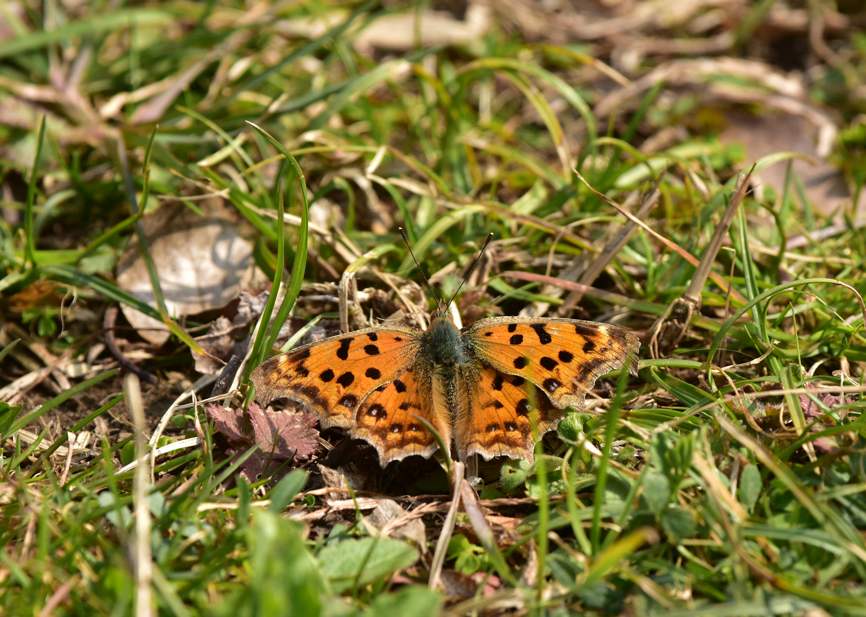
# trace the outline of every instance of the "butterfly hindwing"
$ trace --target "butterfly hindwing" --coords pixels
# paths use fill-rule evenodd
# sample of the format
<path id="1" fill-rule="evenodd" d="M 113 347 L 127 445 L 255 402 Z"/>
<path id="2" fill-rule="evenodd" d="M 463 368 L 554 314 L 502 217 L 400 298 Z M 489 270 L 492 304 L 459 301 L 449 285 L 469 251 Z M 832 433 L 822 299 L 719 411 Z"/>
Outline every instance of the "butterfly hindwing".
<path id="1" fill-rule="evenodd" d="M 539 387 L 557 408 L 581 407 L 586 393 L 590 391 L 599 376 L 633 362 L 639 347 L 639 340 L 632 332 L 616 326 L 595 322 L 565 319 L 540 319 L 503 317 L 480 320 L 464 331 L 479 360 L 504 373 L 522 377 Z"/>
<path id="2" fill-rule="evenodd" d="M 400 374 L 394 381 L 378 387 L 363 401 L 358 409 L 352 435 L 368 442 L 376 448 L 382 465 L 394 460 L 400 460 L 411 455 L 430 456 L 439 446 L 428 428 L 432 426 L 437 431 L 445 444 L 450 444 L 450 425 L 447 418 L 437 418 L 433 411 L 430 376 L 414 369 L 410 369 Z"/>
<path id="3" fill-rule="evenodd" d="M 464 460 L 471 454 L 479 454 L 488 460 L 496 455 L 532 460 L 534 441 L 546 432 L 555 428 L 561 414 L 537 388 L 521 376 L 505 374 L 489 366 L 483 366 L 472 376 L 475 384 L 468 415 L 457 420 L 456 435 L 460 457 Z"/>
<path id="4" fill-rule="evenodd" d="M 359 404 L 377 387 L 393 381 L 396 376 L 410 368 L 417 356 L 417 336 L 408 330 L 373 328 L 334 337 L 292 350 L 285 354 L 275 356 L 258 367 L 252 375 L 258 401 L 264 405 L 276 398 L 284 397 L 301 402 L 320 415 L 322 427 L 338 426 L 351 429 Z"/>

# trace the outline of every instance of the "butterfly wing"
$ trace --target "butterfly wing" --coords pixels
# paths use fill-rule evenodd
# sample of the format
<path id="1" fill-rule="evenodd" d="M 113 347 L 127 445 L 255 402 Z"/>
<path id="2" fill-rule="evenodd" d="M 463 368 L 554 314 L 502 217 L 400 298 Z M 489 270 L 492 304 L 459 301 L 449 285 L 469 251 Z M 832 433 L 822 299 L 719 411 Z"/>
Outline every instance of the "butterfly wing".
<path id="1" fill-rule="evenodd" d="M 460 459 L 465 460 L 470 454 L 479 454 L 487 460 L 498 455 L 533 460 L 533 446 L 536 439 L 555 427 L 562 414 L 537 388 L 520 375 L 508 375 L 488 366 L 484 366 L 463 379 L 465 383 L 472 383 L 469 412 L 466 416 L 459 417 L 456 426 L 456 438 Z"/>
<path id="2" fill-rule="evenodd" d="M 350 428 L 354 425 L 355 413 L 362 401 L 378 387 L 393 381 L 413 365 L 417 355 L 418 343 L 416 334 L 408 330 L 372 328 L 334 337 L 292 350 L 287 353 L 273 357 L 254 370 L 252 377 L 257 400 L 264 405 L 276 398 L 284 397 L 300 402 L 319 414 L 322 426 Z"/>
<path id="3" fill-rule="evenodd" d="M 375 389 L 362 403 L 358 410 L 352 435 L 368 442 L 377 449 L 381 465 L 413 455 L 428 457 L 437 449 L 438 444 L 430 430 L 431 426 L 437 431 L 445 444 L 450 444 L 450 425 L 447 418 L 435 413 L 433 409 L 431 375 L 427 372 L 412 368 L 400 374 L 398 378 Z"/>
<path id="4" fill-rule="evenodd" d="M 539 387 L 557 408 L 581 407 L 587 392 L 591 390 L 599 376 L 628 364 L 633 364 L 640 344 L 636 335 L 628 330 L 604 323 L 565 319 L 535 319 L 502 317 L 478 321 L 462 333 L 480 361 L 503 373 L 522 377 Z"/>

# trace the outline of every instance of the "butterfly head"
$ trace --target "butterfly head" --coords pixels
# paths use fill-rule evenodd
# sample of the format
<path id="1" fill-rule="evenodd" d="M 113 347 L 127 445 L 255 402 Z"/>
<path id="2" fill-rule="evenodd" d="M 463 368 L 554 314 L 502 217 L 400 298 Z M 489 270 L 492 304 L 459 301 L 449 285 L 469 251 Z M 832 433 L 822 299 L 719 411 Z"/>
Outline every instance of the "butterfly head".
<path id="1" fill-rule="evenodd" d="M 443 314 L 442 316 L 434 317 L 429 329 L 421 336 L 421 352 L 423 356 L 429 358 L 434 365 L 448 367 L 465 363 L 469 360 L 463 339 L 459 331 Z"/>

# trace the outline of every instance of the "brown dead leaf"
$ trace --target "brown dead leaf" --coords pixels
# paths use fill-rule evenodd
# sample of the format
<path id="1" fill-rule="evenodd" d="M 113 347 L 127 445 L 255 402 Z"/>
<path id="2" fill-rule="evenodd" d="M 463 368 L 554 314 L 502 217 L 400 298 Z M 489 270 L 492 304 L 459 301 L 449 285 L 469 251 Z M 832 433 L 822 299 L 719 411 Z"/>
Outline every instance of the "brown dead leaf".
<path id="1" fill-rule="evenodd" d="M 318 419 L 314 414 L 304 411 L 282 411 L 264 410 L 257 404 L 251 403 L 248 408 L 248 415 L 253 431 L 254 440 L 262 452 L 267 453 L 275 458 L 288 459 L 309 459 L 316 451 L 318 447 L 318 431 L 316 427 Z"/>
<path id="2" fill-rule="evenodd" d="M 12 312 L 20 314 L 29 309 L 40 307 L 58 306 L 60 303 L 61 295 L 59 286 L 52 281 L 44 280 L 37 280 L 15 293 L 10 297 L 8 302 L 9 308 Z"/>
<path id="3" fill-rule="evenodd" d="M 200 373 L 212 375 L 220 372 L 224 365 L 217 360 L 227 361 L 237 341 L 233 335 L 237 330 L 231 320 L 221 315 L 210 324 L 208 333 L 200 337 L 195 337 L 196 342 L 200 345 L 204 353 L 192 352 L 195 362 L 195 370 Z"/>
<path id="4" fill-rule="evenodd" d="M 241 409 L 228 408 L 213 404 L 206 406 L 206 410 L 216 429 L 235 445 L 245 446 L 258 445 L 258 453 L 250 458 L 251 464 L 258 463 L 252 459 L 262 458 L 262 465 L 272 460 L 287 461 L 309 460 L 318 450 L 318 433 L 316 426 L 318 419 L 311 413 L 300 411 L 274 411 L 269 408 L 263 409 L 255 403 L 251 403 L 246 413 Z"/>
<path id="5" fill-rule="evenodd" d="M 805 417 L 811 419 L 820 418 L 824 416 L 824 412 L 818 404 L 809 395 L 801 394 L 799 398 Z M 821 403 L 832 409 L 834 407 L 844 402 L 843 397 L 837 394 L 824 392 L 818 393 L 817 391 L 814 395 Z"/>
<path id="6" fill-rule="evenodd" d="M 193 350 L 196 371 L 203 374 L 217 374 L 223 369 L 224 365 L 231 357 L 236 344 L 247 336 L 251 325 L 258 317 L 267 299 L 267 291 L 255 295 L 245 291 L 241 291 L 237 303 L 231 303 L 226 311 L 219 317 L 210 323 L 207 333 L 194 339 L 201 347 L 204 353 L 197 353 Z"/>
<path id="7" fill-rule="evenodd" d="M 252 242 L 243 236 L 235 213 L 224 206 L 219 198 L 200 205 L 204 211 L 203 216 L 180 204 L 163 207 L 142 220 L 149 251 L 155 265 L 169 314 L 173 317 L 192 315 L 220 308 L 238 296 L 240 288 L 250 286 L 256 270 L 252 258 Z M 152 306 L 155 302 L 148 271 L 135 242 L 133 243 L 118 265 L 117 283 L 126 291 Z M 126 318 L 144 339 L 157 346 L 162 345 L 169 337 L 169 332 L 162 323 L 135 310 L 124 304 L 121 308 Z"/>
<path id="8" fill-rule="evenodd" d="M 352 484 L 343 471 L 344 470 L 336 469 L 320 464 L 317 467 L 325 487 L 336 489 L 347 489 L 354 488 Z"/>
<path id="9" fill-rule="evenodd" d="M 243 428 L 243 412 L 216 404 L 206 404 L 206 411 L 208 415 L 214 423 L 214 427 L 228 439 L 233 442 L 238 443 L 246 441 L 248 438 Z"/>
<path id="10" fill-rule="evenodd" d="M 842 208 L 850 207 L 852 197 L 840 172 L 826 160 L 821 143 L 820 128 L 806 115 L 774 110 L 770 113 L 753 114 L 742 111 L 729 111 L 725 113 L 727 125 L 720 135 L 720 140 L 726 143 L 737 143 L 743 146 L 746 153 L 745 161 L 754 161 L 773 153 L 786 151 L 802 153 L 810 157 L 811 161 L 795 160 L 791 163 L 792 173 L 802 181 L 805 193 L 814 208 L 824 215 L 838 214 Z M 763 183 L 773 188 L 778 196 L 784 191 L 788 162 L 782 161 L 759 171 L 755 174 Z M 861 195 L 856 207 L 857 220 L 866 221 L 866 195 Z"/>
<path id="11" fill-rule="evenodd" d="M 485 35 L 492 25 L 490 8 L 473 2 L 467 8 L 465 20 L 456 20 L 447 12 L 431 10 L 415 11 L 385 16 L 374 21 L 358 35 L 354 44 L 361 50 L 369 50 L 374 48 L 401 51 L 412 49 L 418 46 L 426 47 L 431 46 L 471 44 Z"/>
<path id="12" fill-rule="evenodd" d="M 482 597 L 489 598 L 502 586 L 501 579 L 496 575 L 483 572 L 478 572 L 471 575 L 467 575 L 454 570 L 443 570 L 441 577 L 442 585 L 446 596 L 452 598 L 467 599 L 476 596 L 479 586 L 483 584 L 481 591 Z"/>
<path id="13" fill-rule="evenodd" d="M 368 515 L 363 518 L 364 525 L 371 534 L 404 539 L 414 543 L 422 552 L 426 552 L 427 547 L 426 534 L 426 528 L 421 518 L 403 509 L 396 501 L 389 499 L 377 499 L 376 508 Z"/>
<path id="14" fill-rule="evenodd" d="M 365 28 L 352 38 L 352 43 L 360 50 L 369 53 L 374 49 L 401 51 L 422 47 L 470 44 L 480 39 L 492 26 L 492 12 L 489 7 L 476 3 L 469 3 L 464 20 L 455 19 L 449 12 L 432 10 L 410 11 L 388 14 L 370 22 Z M 345 19 L 345 15 L 338 10 L 330 13 L 309 18 L 299 18 L 280 20 L 274 24 L 274 29 L 285 35 L 318 38 Z"/>

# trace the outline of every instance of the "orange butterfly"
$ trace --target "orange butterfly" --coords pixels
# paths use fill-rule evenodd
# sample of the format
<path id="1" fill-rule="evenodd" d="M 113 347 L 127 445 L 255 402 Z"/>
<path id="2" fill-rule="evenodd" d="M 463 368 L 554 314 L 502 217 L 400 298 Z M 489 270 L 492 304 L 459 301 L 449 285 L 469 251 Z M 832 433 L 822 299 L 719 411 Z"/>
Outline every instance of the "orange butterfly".
<path id="1" fill-rule="evenodd" d="M 303 403 L 320 415 L 322 427 L 339 426 L 376 447 L 381 465 L 413 455 L 430 456 L 439 446 L 427 426 L 436 430 L 446 445 L 454 443 L 461 461 L 476 453 L 487 459 L 498 455 L 532 460 L 534 421 L 538 436 L 555 428 L 565 407 L 580 407 L 598 377 L 632 361 L 640 345 L 637 336 L 628 330 L 603 323 L 567 319 L 502 317 L 483 319 L 460 331 L 444 317 L 438 316 L 426 331 L 380 327 L 356 331 L 304 346 L 268 360 L 255 370 L 252 377 L 258 399 L 263 405 L 282 396 Z"/>

